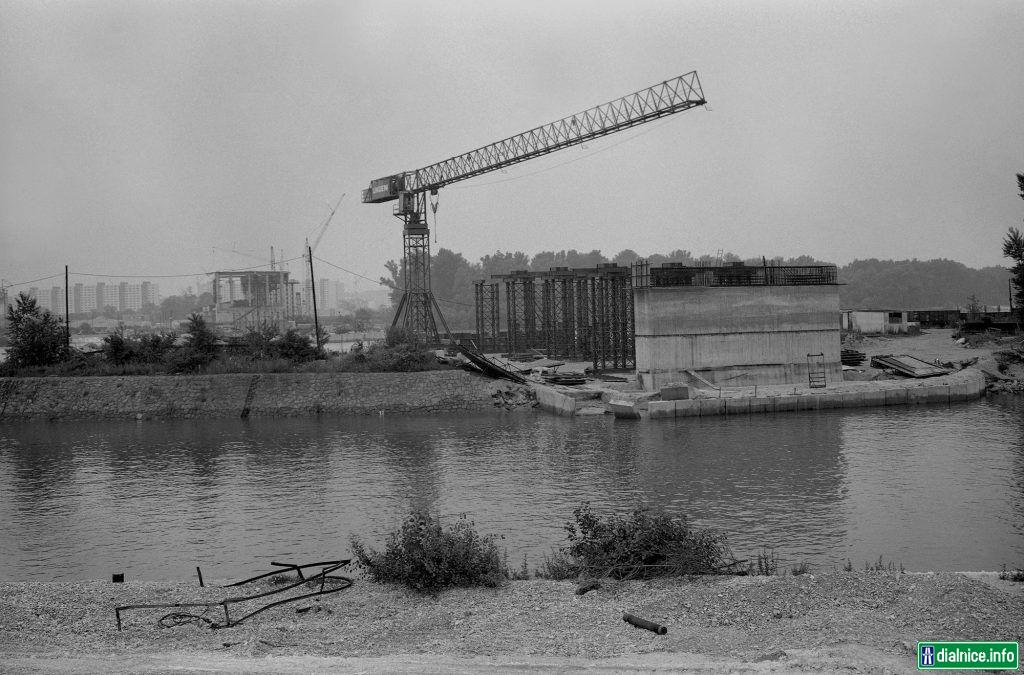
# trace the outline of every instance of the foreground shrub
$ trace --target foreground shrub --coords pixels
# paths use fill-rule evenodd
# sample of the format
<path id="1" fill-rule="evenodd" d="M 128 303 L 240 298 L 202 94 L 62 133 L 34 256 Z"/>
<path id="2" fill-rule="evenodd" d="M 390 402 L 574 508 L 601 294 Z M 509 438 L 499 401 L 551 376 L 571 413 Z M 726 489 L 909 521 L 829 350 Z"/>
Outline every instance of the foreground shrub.
<path id="1" fill-rule="evenodd" d="M 725 536 L 711 530 L 692 527 L 684 517 L 676 517 L 646 508 L 637 508 L 626 516 L 612 515 L 602 518 L 592 512 L 588 502 L 574 509 L 575 521 L 566 524 L 568 544 L 548 561 L 540 575 L 556 578 L 573 578 L 578 576 L 609 577 L 617 579 L 646 579 L 668 576 L 735 573 L 740 562 L 732 558 Z"/>
<path id="2" fill-rule="evenodd" d="M 400 583 L 419 592 L 435 592 L 445 588 L 460 586 L 499 586 L 508 576 L 507 567 L 497 548 L 495 535 L 478 535 L 472 522 L 463 514 L 453 526 L 444 528 L 439 519 L 422 510 L 409 515 L 398 530 L 389 535 L 384 553 L 366 547 L 356 536 L 351 539 L 351 546 L 360 567 L 366 570 L 373 581 L 384 583 Z"/>
<path id="3" fill-rule="evenodd" d="M 434 354 L 421 346 L 409 343 L 401 343 L 390 345 L 385 342 L 378 342 L 365 347 L 358 343 L 347 353 L 343 355 L 338 370 L 349 372 L 412 372 L 442 369 L 446 367 L 439 363 Z"/>
<path id="4" fill-rule="evenodd" d="M 1007 565 L 1003 562 L 998 578 L 1001 580 L 1015 582 L 1015 583 L 1024 582 L 1024 569 L 1020 568 L 1016 568 L 1011 570 L 1007 570 Z"/>

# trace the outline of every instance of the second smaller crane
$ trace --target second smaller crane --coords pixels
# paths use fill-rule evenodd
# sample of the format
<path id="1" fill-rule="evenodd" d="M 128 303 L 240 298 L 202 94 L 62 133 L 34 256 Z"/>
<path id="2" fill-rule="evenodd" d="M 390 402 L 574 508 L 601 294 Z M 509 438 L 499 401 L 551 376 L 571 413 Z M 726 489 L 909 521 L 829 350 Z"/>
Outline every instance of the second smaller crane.
<path id="1" fill-rule="evenodd" d="M 337 210 L 347 193 L 342 193 L 337 202 L 331 210 L 321 227 L 312 245 L 307 237 L 306 241 L 310 278 L 310 284 L 316 343 L 318 352 L 321 348 L 321 336 L 318 315 L 316 292 L 316 281 L 313 266 L 313 252 L 320 243 Z"/>

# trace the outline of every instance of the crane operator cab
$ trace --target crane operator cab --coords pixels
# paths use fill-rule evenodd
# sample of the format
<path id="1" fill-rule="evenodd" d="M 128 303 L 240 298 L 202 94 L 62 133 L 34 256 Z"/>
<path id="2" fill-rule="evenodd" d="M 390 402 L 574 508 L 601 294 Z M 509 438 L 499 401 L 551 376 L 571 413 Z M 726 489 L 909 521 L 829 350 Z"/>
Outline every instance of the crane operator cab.
<path id="1" fill-rule="evenodd" d="M 404 190 L 404 174 L 396 174 L 394 175 L 376 179 L 371 181 L 369 188 L 362 191 L 362 203 L 380 203 L 394 200 L 399 198 L 399 194 Z"/>

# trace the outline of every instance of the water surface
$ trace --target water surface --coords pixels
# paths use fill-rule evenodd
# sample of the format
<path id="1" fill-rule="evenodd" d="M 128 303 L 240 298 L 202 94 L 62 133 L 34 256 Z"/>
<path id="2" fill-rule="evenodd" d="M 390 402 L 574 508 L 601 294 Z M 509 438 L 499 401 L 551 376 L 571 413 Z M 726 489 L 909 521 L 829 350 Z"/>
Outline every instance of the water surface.
<path id="1" fill-rule="evenodd" d="M 563 419 L 536 412 L 424 417 L 314 418 L 265 420 L 0 424 L 0 580 L 105 578 L 116 570 L 147 580 L 187 576 L 200 564 L 207 577 L 235 577 L 265 568 L 270 560 L 304 561 L 349 555 L 349 536 L 355 533 L 377 546 L 411 508 L 428 508 L 450 518 L 466 512 L 482 531 L 496 533 L 514 565 L 526 554 L 533 567 L 551 547 L 564 543 L 564 526 L 576 505 L 589 500 L 598 511 L 652 504 L 727 533 L 735 554 L 745 558 L 771 546 L 786 564 L 806 561 L 818 567 L 875 561 L 880 555 L 914 569 L 987 569 L 1024 564 L 1024 400 L 1009 398 L 944 407 L 847 410 L 634 422 L 603 417 Z"/>

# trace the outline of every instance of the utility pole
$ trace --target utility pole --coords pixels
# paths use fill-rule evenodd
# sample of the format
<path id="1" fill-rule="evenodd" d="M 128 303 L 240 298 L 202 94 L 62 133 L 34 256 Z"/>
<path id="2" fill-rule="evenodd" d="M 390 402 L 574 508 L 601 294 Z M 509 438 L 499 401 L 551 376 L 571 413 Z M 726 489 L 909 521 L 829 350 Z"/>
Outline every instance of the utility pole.
<path id="1" fill-rule="evenodd" d="M 70 358 L 71 339 L 70 334 L 69 296 L 69 272 L 68 265 L 65 265 L 65 311 L 66 345 L 68 358 Z"/>
<path id="2" fill-rule="evenodd" d="M 311 293 L 312 299 L 315 330 L 315 336 L 318 353 L 321 349 L 320 326 L 319 326 L 316 295 L 316 282 L 314 274 L 313 265 L 312 247 L 307 243 L 307 248 L 311 285 Z"/>

